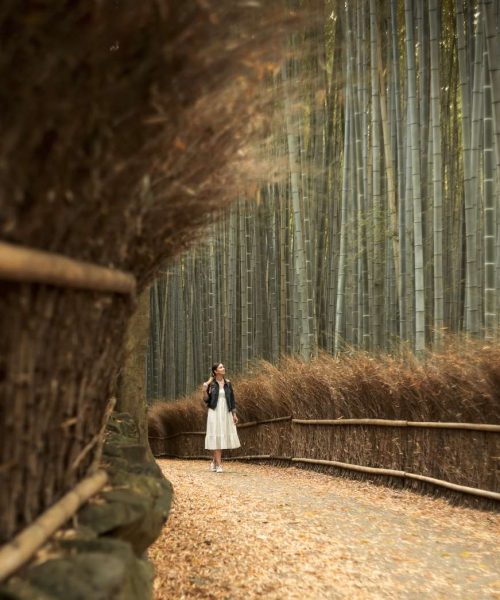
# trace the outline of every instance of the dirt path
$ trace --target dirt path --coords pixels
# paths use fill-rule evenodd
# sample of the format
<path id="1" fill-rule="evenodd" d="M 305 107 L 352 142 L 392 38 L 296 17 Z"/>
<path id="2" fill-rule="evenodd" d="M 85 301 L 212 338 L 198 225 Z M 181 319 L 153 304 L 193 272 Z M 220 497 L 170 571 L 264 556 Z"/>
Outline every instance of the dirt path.
<path id="1" fill-rule="evenodd" d="M 208 472 L 208 462 L 163 460 L 158 463 L 173 484 L 176 495 L 172 513 L 162 535 L 149 553 L 159 573 L 155 582 L 155 600 L 193 598 L 221 600 L 276 599 L 314 600 L 336 598 L 444 599 L 459 598 L 475 600 L 500 597 L 500 556 L 498 548 L 500 517 L 489 513 L 449 506 L 445 501 L 428 498 L 406 491 L 398 491 L 369 484 L 296 469 L 226 462 L 224 474 Z"/>

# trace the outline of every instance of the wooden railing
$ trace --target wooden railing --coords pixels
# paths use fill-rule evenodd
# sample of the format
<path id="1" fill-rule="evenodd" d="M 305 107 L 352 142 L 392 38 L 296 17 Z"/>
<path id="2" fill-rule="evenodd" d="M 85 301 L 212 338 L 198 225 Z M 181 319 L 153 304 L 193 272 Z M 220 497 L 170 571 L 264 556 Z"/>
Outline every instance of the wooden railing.
<path id="1" fill-rule="evenodd" d="M 481 431 L 500 432 L 500 425 L 451 422 L 425 422 L 398 420 L 374 419 L 348 419 L 326 420 L 292 419 L 292 424 L 309 425 L 338 426 L 353 425 L 373 425 L 378 426 L 401 427 L 431 428 L 448 429 L 473 430 Z"/>
<path id="2" fill-rule="evenodd" d="M 0 241 L 0 279 L 13 281 L 35 283 L 43 283 L 63 287 L 124 294 L 136 294 L 136 279 L 132 274 L 82 261 L 75 260 L 58 254 L 24 247 Z"/>
<path id="3" fill-rule="evenodd" d="M 224 460 L 260 460 L 287 461 L 291 464 L 310 464 L 327 466 L 374 475 L 381 475 L 417 481 L 422 481 L 437 486 L 455 491 L 493 500 L 500 501 L 500 493 L 475 487 L 461 485 L 444 480 L 399 469 L 393 469 L 355 464 L 334 460 L 324 460 L 316 458 L 295 456 L 293 439 L 295 428 L 306 426 L 319 427 L 336 427 L 351 426 L 409 428 L 473 431 L 494 434 L 500 433 L 500 425 L 490 424 L 451 422 L 439 422 L 378 419 L 296 419 L 289 415 L 282 417 L 250 422 L 237 425 L 238 429 L 245 429 L 267 424 L 290 422 L 291 447 L 292 451 L 290 456 L 280 456 L 273 454 L 256 454 L 228 457 Z M 193 431 L 191 432 L 180 432 L 167 436 L 150 436 L 150 440 L 162 440 L 166 442 L 176 437 L 189 436 L 204 436 L 206 431 Z M 183 455 L 164 451 L 155 453 L 158 457 L 162 456 L 187 459 L 198 459 L 207 458 L 207 455 L 199 454 Z"/>

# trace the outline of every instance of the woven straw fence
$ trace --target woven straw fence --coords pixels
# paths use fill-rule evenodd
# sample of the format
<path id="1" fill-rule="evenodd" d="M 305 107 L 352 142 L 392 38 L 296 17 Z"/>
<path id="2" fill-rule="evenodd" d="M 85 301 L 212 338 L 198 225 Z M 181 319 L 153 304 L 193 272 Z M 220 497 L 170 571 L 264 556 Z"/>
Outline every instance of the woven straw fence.
<path id="1" fill-rule="evenodd" d="M 124 358 L 124 336 L 138 297 L 166 261 L 202 235 L 209 213 L 220 210 L 252 185 L 259 170 L 245 151 L 264 123 L 268 99 L 259 92 L 266 66 L 281 58 L 282 42 L 295 18 L 286 16 L 279 2 L 251 3 L 154 0 L 132 3 L 89 1 L 27 3 L 21 11 L 16 0 L 4 0 L 0 10 L 2 36 L 0 106 L 0 352 L 0 544 L 7 541 L 91 473 L 98 462 L 103 429 L 114 396 L 118 396 Z"/>
<path id="2" fill-rule="evenodd" d="M 443 482 L 431 484 L 435 493 L 453 493 L 444 484 L 453 484 L 457 492 L 467 492 L 469 496 L 486 497 L 488 503 L 500 499 L 500 489 L 496 464 L 500 449 L 500 426 L 457 423 L 446 424 L 413 422 L 369 419 L 337 421 L 305 419 L 293 419 L 289 417 L 238 425 L 241 448 L 227 453 L 228 458 L 285 462 L 325 470 L 344 475 L 366 477 L 388 483 L 404 485 L 429 490 L 429 482 L 418 480 L 414 475 L 435 479 Z M 159 457 L 197 458 L 208 457 L 208 452 L 204 448 L 204 431 L 182 432 L 168 436 L 150 435 L 150 444 L 155 455 Z M 387 469 L 387 473 L 375 471 Z"/>

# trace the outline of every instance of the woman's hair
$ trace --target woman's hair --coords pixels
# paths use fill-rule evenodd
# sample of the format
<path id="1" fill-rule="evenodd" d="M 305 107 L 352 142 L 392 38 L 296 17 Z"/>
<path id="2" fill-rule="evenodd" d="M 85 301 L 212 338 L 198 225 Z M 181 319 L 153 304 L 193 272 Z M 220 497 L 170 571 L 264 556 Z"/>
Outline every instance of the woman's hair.
<path id="1" fill-rule="evenodd" d="M 221 363 L 222 362 L 216 362 L 218 363 L 214 363 L 211 368 L 211 373 L 214 378 L 215 378 L 216 374 L 216 370 Z"/>

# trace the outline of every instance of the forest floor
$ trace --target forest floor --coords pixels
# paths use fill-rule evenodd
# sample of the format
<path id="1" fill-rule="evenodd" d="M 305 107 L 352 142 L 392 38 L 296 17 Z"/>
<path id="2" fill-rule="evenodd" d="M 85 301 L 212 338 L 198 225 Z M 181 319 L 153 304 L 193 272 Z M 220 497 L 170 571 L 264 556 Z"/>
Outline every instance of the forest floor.
<path id="1" fill-rule="evenodd" d="M 271 600 L 362 599 L 478 599 L 500 598 L 500 518 L 498 514 L 450 505 L 447 501 L 363 482 L 298 469 L 227 462 L 223 474 L 209 472 L 207 461 L 159 460 L 161 468 L 174 487 L 175 497 L 171 514 L 161 536 L 148 553 L 156 568 L 155 599 Z"/>

